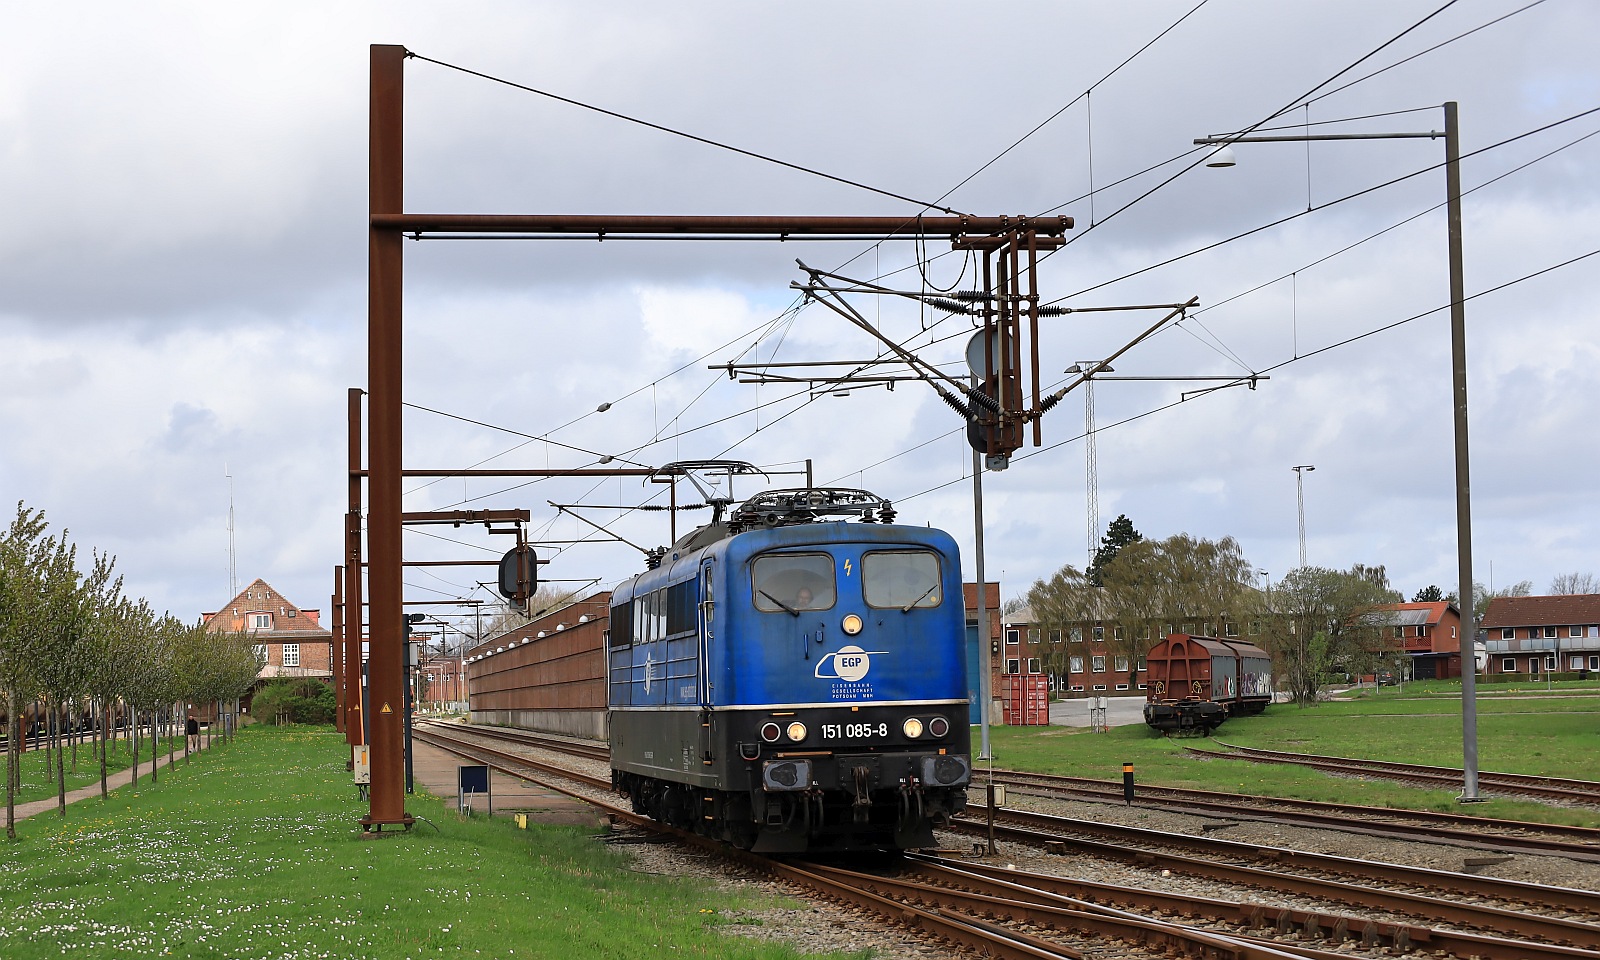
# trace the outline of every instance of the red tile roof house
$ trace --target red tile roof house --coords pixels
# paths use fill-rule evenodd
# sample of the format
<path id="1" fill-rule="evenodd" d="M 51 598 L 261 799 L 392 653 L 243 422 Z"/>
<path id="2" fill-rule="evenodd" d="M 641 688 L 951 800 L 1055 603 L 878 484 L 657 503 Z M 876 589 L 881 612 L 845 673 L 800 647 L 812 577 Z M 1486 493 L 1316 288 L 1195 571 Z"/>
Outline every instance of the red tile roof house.
<path id="1" fill-rule="evenodd" d="M 257 578 L 220 611 L 202 614 L 202 621 L 207 630 L 215 632 L 247 632 L 253 635 L 259 652 L 264 654 L 265 662 L 258 676 L 257 687 L 269 679 L 293 677 L 312 677 L 332 683 L 332 634 L 319 623 L 319 610 L 301 608 L 291 602 L 264 580 Z"/>
<path id="2" fill-rule="evenodd" d="M 1491 600 L 1480 627 L 1480 637 L 1487 654 L 1486 676 L 1512 675 L 1524 678 L 1539 677 L 1547 673 L 1565 673 L 1583 676 L 1600 672 L 1600 594 L 1576 595 L 1500 597 Z"/>
<path id="3" fill-rule="evenodd" d="M 1388 604 L 1377 608 L 1385 614 L 1386 625 L 1392 629 L 1389 649 L 1398 649 L 1411 659 L 1411 677 L 1417 679 L 1446 679 L 1459 677 L 1461 673 L 1459 611 L 1453 603 L 1441 601 Z"/>

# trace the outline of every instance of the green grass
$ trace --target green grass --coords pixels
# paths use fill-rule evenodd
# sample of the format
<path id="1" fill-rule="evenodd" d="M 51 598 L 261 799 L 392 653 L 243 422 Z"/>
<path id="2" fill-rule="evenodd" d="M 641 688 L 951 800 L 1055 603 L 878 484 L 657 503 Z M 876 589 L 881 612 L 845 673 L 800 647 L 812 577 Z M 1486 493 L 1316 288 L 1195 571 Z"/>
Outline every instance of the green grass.
<path id="1" fill-rule="evenodd" d="M 49 754 L 50 768 L 45 768 L 46 750 L 29 750 L 21 754 L 21 788 L 16 797 L 17 804 L 57 797 L 58 792 L 56 780 L 56 761 L 53 752 Z M 73 768 L 71 744 L 67 745 L 64 765 L 66 789 L 69 793 L 75 789 L 99 783 L 99 763 L 93 752 L 93 745 L 87 739 L 78 745 L 78 759 L 76 773 Z M 107 763 L 108 776 L 131 766 L 132 748 L 126 740 L 117 740 L 112 744 Z M 148 739 L 141 739 L 141 782 L 148 774 L 150 760 Z M 181 737 L 174 742 L 176 762 L 182 764 L 183 741 Z M 164 736 L 160 745 L 160 758 L 165 761 L 167 744 Z M 3 784 L 0 784 L 0 804 L 4 800 Z M 4 762 L 0 753 L 0 765 Z"/>
<path id="2" fill-rule="evenodd" d="M 996 766 L 1120 781 L 1123 762 L 1134 763 L 1136 783 L 1348 803 L 1430 810 L 1600 827 L 1600 813 L 1556 807 L 1530 801 L 1496 800 L 1463 806 L 1455 799 L 1460 790 L 1429 790 L 1380 781 L 1330 776 L 1301 768 L 1191 757 L 1182 747 L 1221 749 L 1208 740 L 1164 737 L 1141 725 L 1127 725 L 1100 735 L 1078 727 L 994 727 L 991 733 Z M 1229 744 L 1296 752 L 1461 767 L 1462 729 L 1460 693 L 1418 691 L 1408 683 L 1404 694 L 1386 687 L 1377 695 L 1310 706 L 1273 705 L 1262 716 L 1231 718 L 1214 735 Z M 1478 702 L 1479 770 L 1600 779 L 1600 696 L 1559 698 L 1489 698 Z"/>
<path id="3" fill-rule="evenodd" d="M 523 832 L 506 820 L 462 819 L 435 798 L 413 797 L 407 811 L 437 823 L 364 841 L 356 822 L 367 806 L 355 799 L 342 736 L 323 728 L 277 728 L 261 725 L 161 775 L 158 786 L 142 785 L 74 804 L 64 820 L 52 812 L 18 823 L 19 840 L 5 849 L 6 883 L 0 887 L 0 955 L 12 960 L 49 957 L 335 958 L 522 957 L 638 957 L 795 958 L 789 947 L 720 935 L 719 926 L 750 921 L 741 915 L 775 905 L 773 901 L 719 891 L 705 882 L 631 873 L 624 857 L 581 830 L 533 825 Z"/>

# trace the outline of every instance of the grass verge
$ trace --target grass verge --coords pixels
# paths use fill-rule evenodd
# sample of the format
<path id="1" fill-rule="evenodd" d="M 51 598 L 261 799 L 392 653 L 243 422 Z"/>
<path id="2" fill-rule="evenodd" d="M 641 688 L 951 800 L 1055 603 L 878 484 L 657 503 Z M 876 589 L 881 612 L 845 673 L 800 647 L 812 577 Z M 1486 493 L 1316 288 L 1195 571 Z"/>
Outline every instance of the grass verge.
<path id="1" fill-rule="evenodd" d="M 12 960 L 49 957 L 328 958 L 528 957 L 533 958 L 795 958 L 786 946 L 722 935 L 717 928 L 774 905 L 774 901 L 732 893 L 705 882 L 633 873 L 624 856 L 577 829 L 532 825 L 524 832 L 504 820 L 462 819 L 433 798 L 411 798 L 408 811 L 437 823 L 364 841 L 355 822 L 365 810 L 350 784 L 343 738 L 329 729 L 257 726 L 163 774 L 154 789 L 147 783 L 73 805 L 64 820 L 51 812 L 19 823 L 17 842 L 6 848 L 6 882 L 0 889 L 0 955 Z"/>
<path id="2" fill-rule="evenodd" d="M 1222 749 L 1207 739 L 1166 738 L 1138 724 L 1116 727 L 1103 735 L 1068 727 L 993 727 L 991 733 L 996 766 L 1120 781 L 1123 762 L 1134 763 L 1136 783 L 1446 812 L 1600 827 L 1600 813 L 1526 801 L 1497 799 L 1465 806 L 1456 801 L 1458 790 L 1429 790 L 1382 781 L 1332 776 L 1296 767 L 1194 758 L 1182 748 Z M 1460 697 L 1416 691 L 1408 683 L 1406 696 L 1386 688 L 1380 695 L 1308 706 L 1273 705 L 1262 716 L 1231 718 L 1214 736 L 1230 744 L 1297 752 L 1459 767 L 1463 759 Z M 1499 698 L 1478 703 L 1479 768 L 1485 770 L 1600 780 L 1600 696 L 1557 698 Z"/>
<path id="3" fill-rule="evenodd" d="M 31 749 L 20 754 L 20 789 L 16 797 L 18 804 L 57 797 L 56 760 L 53 752 L 48 754 L 49 766 L 45 768 L 47 751 Z M 64 777 L 67 792 L 99 783 L 100 767 L 92 745 L 86 740 L 78 745 L 76 771 L 73 762 L 71 744 L 65 750 Z M 107 776 L 129 769 L 132 763 L 132 748 L 127 740 L 113 741 L 107 757 Z M 148 739 L 141 739 L 141 782 L 147 777 L 150 766 L 150 744 Z M 175 762 L 182 765 L 184 740 L 180 737 L 173 740 Z M 159 758 L 164 764 L 167 757 L 167 739 L 163 737 L 160 744 Z M 4 801 L 3 789 L 0 789 L 0 805 Z M 165 775 L 164 765 L 158 778 Z"/>

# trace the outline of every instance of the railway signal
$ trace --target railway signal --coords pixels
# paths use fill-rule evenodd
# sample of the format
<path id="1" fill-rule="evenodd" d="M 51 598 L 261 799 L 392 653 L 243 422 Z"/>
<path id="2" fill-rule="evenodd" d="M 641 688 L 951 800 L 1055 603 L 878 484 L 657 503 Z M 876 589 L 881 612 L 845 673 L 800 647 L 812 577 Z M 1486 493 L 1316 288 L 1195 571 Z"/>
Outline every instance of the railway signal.
<path id="1" fill-rule="evenodd" d="M 504 555 L 499 563 L 498 592 L 508 600 L 515 609 L 525 612 L 529 599 L 535 592 L 538 584 L 537 575 L 538 558 L 533 548 L 527 544 L 519 544 Z"/>

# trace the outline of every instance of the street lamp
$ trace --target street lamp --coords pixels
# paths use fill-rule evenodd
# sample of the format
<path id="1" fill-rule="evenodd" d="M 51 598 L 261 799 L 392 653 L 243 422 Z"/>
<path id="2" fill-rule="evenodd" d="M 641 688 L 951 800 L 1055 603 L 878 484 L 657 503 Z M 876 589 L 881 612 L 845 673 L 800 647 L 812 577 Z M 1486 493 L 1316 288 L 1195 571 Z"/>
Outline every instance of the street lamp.
<path id="1" fill-rule="evenodd" d="M 1479 802 L 1475 688 L 1476 638 L 1471 561 L 1471 538 L 1463 261 L 1462 240 L 1459 128 L 1455 100 L 1442 104 L 1444 125 L 1450 315 L 1458 555 L 1458 597 L 1464 622 L 1462 652 L 1464 783 L 1460 802 Z M 1220 145 L 1207 161 L 1208 165 L 1225 166 L 1233 164 L 1229 144 L 1248 142 L 1274 142 L 1426 138 L 1438 139 L 1439 131 L 1408 133 L 1287 135 L 1283 136 L 1226 136 L 1195 139 L 1195 145 Z"/>
<path id="2" fill-rule="evenodd" d="M 1291 468 L 1296 474 L 1298 514 L 1299 551 L 1299 567 L 1303 569 L 1306 565 L 1305 524 L 1303 493 L 1303 472 L 1310 472 L 1316 469 L 1314 465 L 1298 465 Z"/>

